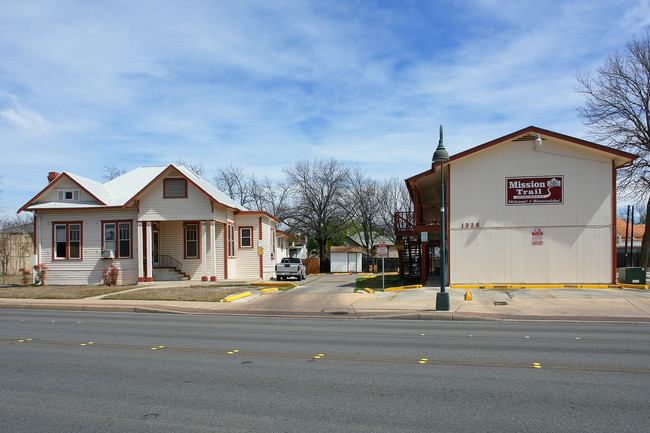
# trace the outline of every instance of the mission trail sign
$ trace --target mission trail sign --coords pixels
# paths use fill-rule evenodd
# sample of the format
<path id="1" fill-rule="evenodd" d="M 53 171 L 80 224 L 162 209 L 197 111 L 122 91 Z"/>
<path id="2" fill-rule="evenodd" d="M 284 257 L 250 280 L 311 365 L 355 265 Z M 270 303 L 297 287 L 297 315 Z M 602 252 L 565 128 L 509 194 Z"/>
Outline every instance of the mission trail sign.
<path id="1" fill-rule="evenodd" d="M 506 177 L 506 205 L 533 205 L 544 204 L 559 205 L 563 204 L 563 189 L 564 183 L 563 176 L 549 176 L 545 177 Z"/>

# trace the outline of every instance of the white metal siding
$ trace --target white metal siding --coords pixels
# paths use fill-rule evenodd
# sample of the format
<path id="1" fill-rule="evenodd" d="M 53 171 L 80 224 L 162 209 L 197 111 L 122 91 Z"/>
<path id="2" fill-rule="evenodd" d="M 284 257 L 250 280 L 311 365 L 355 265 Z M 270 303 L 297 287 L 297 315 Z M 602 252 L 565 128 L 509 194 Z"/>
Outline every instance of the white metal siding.
<path id="1" fill-rule="evenodd" d="M 532 149 L 532 142 L 509 142 L 461 159 L 452 163 L 450 174 L 450 267 L 450 282 L 455 284 L 470 283 L 602 283 L 612 281 L 612 160 L 586 149 L 568 145 L 548 139 L 538 151 Z M 555 176 L 564 175 L 564 203 L 560 205 L 537 205 L 505 206 L 505 177 Z M 532 231 L 535 227 L 543 229 L 543 245 L 532 245 Z M 465 223 L 479 223 L 479 228 L 463 228 Z"/>

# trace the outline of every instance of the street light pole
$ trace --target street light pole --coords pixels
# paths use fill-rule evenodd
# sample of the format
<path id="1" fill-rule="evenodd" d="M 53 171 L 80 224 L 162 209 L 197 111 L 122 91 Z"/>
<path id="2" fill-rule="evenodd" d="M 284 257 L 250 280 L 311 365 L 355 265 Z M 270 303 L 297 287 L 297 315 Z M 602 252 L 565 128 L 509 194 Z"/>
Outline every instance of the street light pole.
<path id="1" fill-rule="evenodd" d="M 440 279 L 441 291 L 437 294 L 436 301 L 436 310 L 448 311 L 450 308 L 449 294 L 446 290 L 446 278 L 445 229 L 445 201 L 444 178 L 444 163 L 449 161 L 449 156 L 443 144 L 443 128 L 440 124 L 440 137 L 438 146 L 432 158 L 433 162 L 439 162 L 441 167 L 441 206 L 440 210 L 441 214 L 441 243 L 440 252 L 441 256 Z"/>

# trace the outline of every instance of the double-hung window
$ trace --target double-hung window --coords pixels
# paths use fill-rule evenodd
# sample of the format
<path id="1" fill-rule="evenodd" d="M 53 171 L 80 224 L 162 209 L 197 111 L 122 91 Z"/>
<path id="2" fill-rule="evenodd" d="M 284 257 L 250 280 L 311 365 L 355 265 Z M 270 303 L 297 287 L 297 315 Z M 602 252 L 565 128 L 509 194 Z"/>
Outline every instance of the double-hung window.
<path id="1" fill-rule="evenodd" d="M 55 222 L 53 225 L 53 258 L 56 260 L 78 260 L 82 259 L 82 222 Z"/>
<path id="2" fill-rule="evenodd" d="M 228 231 L 227 235 L 228 239 L 228 256 L 230 257 L 234 257 L 235 255 L 235 226 L 231 224 L 227 224 Z"/>
<path id="3" fill-rule="evenodd" d="M 102 238 L 103 242 L 103 251 L 113 251 L 115 258 L 132 258 L 132 221 L 111 221 L 111 222 L 102 222 L 103 232 Z"/>
<path id="4" fill-rule="evenodd" d="M 240 239 L 239 248 L 253 248 L 253 227 L 239 227 L 239 241 Z"/>
<path id="5" fill-rule="evenodd" d="M 185 226 L 185 258 L 199 258 L 199 233 L 198 224 L 194 223 L 186 223 Z"/>

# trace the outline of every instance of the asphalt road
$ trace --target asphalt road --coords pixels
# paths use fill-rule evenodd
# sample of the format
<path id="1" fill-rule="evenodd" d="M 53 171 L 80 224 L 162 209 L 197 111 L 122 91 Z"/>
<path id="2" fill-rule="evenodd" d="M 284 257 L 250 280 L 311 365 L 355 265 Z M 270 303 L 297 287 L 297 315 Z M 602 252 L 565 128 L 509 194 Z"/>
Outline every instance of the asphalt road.
<path id="1" fill-rule="evenodd" d="M 648 407 L 650 338 L 647 325 L 599 324 L 406 321 L 366 321 L 75 312 L 25 310 L 1 310 L 0 315 L 0 431 L 28 432 L 99 431 L 121 432 L 172 431 L 267 432 L 345 431 L 366 432 L 448 431 L 525 432 L 645 432 L 650 422 Z"/>

